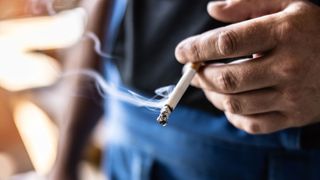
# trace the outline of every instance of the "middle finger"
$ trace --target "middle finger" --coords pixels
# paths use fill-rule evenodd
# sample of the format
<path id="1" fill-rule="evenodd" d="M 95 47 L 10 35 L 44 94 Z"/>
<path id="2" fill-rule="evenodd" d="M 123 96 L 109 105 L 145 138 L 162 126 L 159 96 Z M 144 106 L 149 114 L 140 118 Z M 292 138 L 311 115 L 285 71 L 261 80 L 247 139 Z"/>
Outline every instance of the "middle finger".
<path id="1" fill-rule="evenodd" d="M 262 113 L 277 111 L 281 111 L 282 104 L 279 92 L 272 88 L 265 88 L 267 89 L 262 89 L 249 92 L 242 93 L 236 94 L 222 94 L 212 91 L 204 90 L 205 94 L 211 103 L 221 110 L 236 114 L 247 115 Z"/>

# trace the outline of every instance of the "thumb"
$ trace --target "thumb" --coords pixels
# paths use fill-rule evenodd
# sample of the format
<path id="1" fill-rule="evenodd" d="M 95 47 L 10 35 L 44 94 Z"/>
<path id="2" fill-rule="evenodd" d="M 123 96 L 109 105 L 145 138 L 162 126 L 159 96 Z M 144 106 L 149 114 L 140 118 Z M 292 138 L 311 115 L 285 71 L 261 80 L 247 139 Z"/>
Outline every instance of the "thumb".
<path id="1" fill-rule="evenodd" d="M 238 22 L 258 17 L 269 14 L 275 13 L 282 10 L 290 0 L 286 0 L 278 2 L 277 0 L 270 1 L 262 0 L 249 1 L 247 0 L 229 0 L 225 1 L 217 1 L 208 3 L 207 10 L 210 15 L 214 18 L 223 22 L 234 23 L 234 22 Z"/>

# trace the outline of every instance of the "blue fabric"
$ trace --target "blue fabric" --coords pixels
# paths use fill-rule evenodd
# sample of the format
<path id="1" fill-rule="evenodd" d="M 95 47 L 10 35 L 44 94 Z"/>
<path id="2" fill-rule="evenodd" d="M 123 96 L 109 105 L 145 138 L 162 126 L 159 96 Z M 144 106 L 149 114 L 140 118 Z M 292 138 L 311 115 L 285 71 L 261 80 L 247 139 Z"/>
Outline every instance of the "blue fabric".
<path id="1" fill-rule="evenodd" d="M 120 23 L 124 16 L 126 9 L 127 0 L 114 0 L 112 5 L 113 6 L 112 11 L 110 14 L 111 15 L 110 20 L 110 21 L 107 25 L 108 32 L 106 36 L 107 42 L 105 49 L 107 52 L 111 52 L 112 50 L 113 45 L 115 42 L 118 32 L 120 25 Z"/>
<path id="2" fill-rule="evenodd" d="M 320 152 L 293 149 L 286 145 L 291 144 L 287 142 L 290 132 L 286 131 L 269 135 L 259 136 L 254 136 L 232 127 L 224 117 L 213 117 L 210 115 L 196 110 L 185 107 L 178 106 L 172 115 L 170 123 L 167 127 L 163 127 L 157 124 L 155 119 L 159 112 L 153 112 L 147 109 L 134 106 L 117 100 L 111 97 L 106 102 L 107 116 L 107 134 L 108 140 L 107 149 L 105 155 L 105 171 L 110 179 L 181 179 L 185 180 L 200 179 L 310 179 L 320 179 L 318 171 L 320 167 Z M 111 66 L 109 66 L 108 77 L 113 77 L 117 76 L 117 71 Z M 115 82 L 119 87 L 121 82 Z"/>
<path id="3" fill-rule="evenodd" d="M 299 129 L 291 129 L 267 135 L 250 135 L 233 127 L 224 116 L 216 116 L 197 110 L 179 105 L 172 115 L 168 127 L 162 127 L 156 123 L 156 118 L 159 112 L 154 112 L 122 102 L 111 97 L 106 100 L 106 111 L 108 144 L 105 159 L 105 169 L 110 179 L 121 179 L 125 180 L 132 179 L 181 179 L 185 180 L 192 179 L 320 179 L 318 171 L 320 167 L 320 151 L 308 151 L 299 149 Z M 106 77 L 119 87 L 123 87 L 115 66 L 110 63 L 105 63 Z M 112 22 L 116 27 L 122 15 L 118 15 Z M 112 30 L 110 36 L 117 31 Z"/>
<path id="4" fill-rule="evenodd" d="M 317 172 L 320 165 L 320 154 L 316 151 L 286 150 L 282 148 L 261 147 L 261 146 L 238 144 L 199 135 L 195 133 L 186 131 L 172 124 L 164 128 L 155 123 L 155 113 L 120 102 L 115 99 L 109 99 L 108 108 L 108 127 L 107 136 L 109 139 L 107 147 L 106 159 L 107 167 L 106 171 L 111 179 L 216 179 L 263 179 L 267 177 L 270 179 L 302 179 L 309 177 L 308 179 L 316 179 L 320 178 Z M 171 121 L 176 121 L 179 117 L 189 117 L 190 111 L 179 109 Z M 192 124 L 195 128 L 198 124 Z"/>

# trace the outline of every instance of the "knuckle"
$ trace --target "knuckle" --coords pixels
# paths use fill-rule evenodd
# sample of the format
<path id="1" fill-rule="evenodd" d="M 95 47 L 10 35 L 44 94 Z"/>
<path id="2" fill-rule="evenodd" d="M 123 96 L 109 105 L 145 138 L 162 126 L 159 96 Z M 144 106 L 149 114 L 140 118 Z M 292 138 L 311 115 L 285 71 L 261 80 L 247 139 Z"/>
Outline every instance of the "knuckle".
<path id="1" fill-rule="evenodd" d="M 298 34 L 301 34 L 300 30 L 298 29 L 302 28 L 300 24 L 302 23 L 297 23 L 297 18 L 291 15 L 286 15 L 285 20 L 283 20 L 273 25 L 277 27 L 271 28 L 274 30 L 272 31 L 275 35 L 276 39 L 279 43 L 284 42 L 294 42 L 296 39 Z M 292 34 L 296 34 L 295 36 Z"/>
<path id="2" fill-rule="evenodd" d="M 287 102 L 287 104 L 290 108 L 290 109 L 294 108 L 294 107 L 298 102 L 300 98 L 299 99 L 300 95 L 298 94 L 300 94 L 298 89 L 293 87 L 290 88 L 284 89 L 282 93 L 284 98 Z"/>
<path id="3" fill-rule="evenodd" d="M 196 41 L 193 41 L 190 45 L 190 53 L 191 59 L 196 60 L 200 60 L 201 55 L 200 57 L 200 55 L 201 51 L 199 45 L 200 44 Z"/>
<path id="4" fill-rule="evenodd" d="M 290 62 L 285 64 L 284 64 L 279 71 L 279 72 L 284 79 L 288 80 L 293 78 L 297 78 L 301 76 L 298 75 L 302 75 L 301 72 L 302 70 L 301 66 L 297 65 L 298 64 L 294 62 Z M 293 57 L 290 58 L 293 59 Z"/>
<path id="5" fill-rule="evenodd" d="M 233 92 L 236 88 L 237 84 L 236 83 L 236 79 L 231 72 L 224 72 L 217 76 L 217 82 L 218 88 L 222 90 L 222 91 L 227 93 L 229 92 Z"/>
<path id="6" fill-rule="evenodd" d="M 305 71 L 307 66 L 303 64 L 302 63 L 301 61 L 297 60 L 297 58 L 292 55 L 289 55 L 280 60 L 279 62 L 274 64 L 273 68 L 273 72 L 281 79 L 286 81 L 290 81 L 295 80 L 295 81 L 304 76 L 306 71 Z"/>
<path id="7" fill-rule="evenodd" d="M 235 51 L 237 50 L 237 36 L 235 32 L 231 30 L 227 30 L 229 31 L 225 31 L 219 34 L 218 40 L 216 46 L 216 48 L 218 52 L 221 56 L 226 56 L 230 55 Z"/>
<path id="8" fill-rule="evenodd" d="M 242 108 L 240 102 L 236 99 L 231 97 L 227 97 L 225 100 L 224 104 L 225 108 L 225 110 L 230 112 L 233 113 L 238 114 L 242 112 Z"/>
<path id="9" fill-rule="evenodd" d="M 292 38 L 291 34 L 292 30 L 292 26 L 290 22 L 286 21 L 284 21 L 279 24 L 277 28 L 273 28 L 275 29 L 276 36 L 273 36 L 277 38 L 278 42 L 281 42 L 286 41 L 291 39 L 289 38 Z"/>

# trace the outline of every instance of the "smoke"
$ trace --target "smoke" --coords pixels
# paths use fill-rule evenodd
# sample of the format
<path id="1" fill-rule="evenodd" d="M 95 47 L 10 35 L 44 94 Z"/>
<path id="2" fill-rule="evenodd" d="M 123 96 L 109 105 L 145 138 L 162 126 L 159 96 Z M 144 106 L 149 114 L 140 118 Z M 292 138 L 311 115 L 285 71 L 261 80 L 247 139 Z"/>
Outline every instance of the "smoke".
<path id="1" fill-rule="evenodd" d="M 108 59 L 116 59 L 116 57 L 102 51 L 101 41 L 99 39 L 95 33 L 91 32 L 86 32 L 83 37 L 83 38 L 87 38 L 91 39 L 94 43 L 94 49 L 97 54 L 101 57 Z"/>
<path id="2" fill-rule="evenodd" d="M 151 98 L 147 98 L 126 88 L 122 87 L 119 87 L 111 83 L 106 81 L 100 74 L 95 71 L 91 70 L 83 70 L 75 71 L 77 70 L 73 71 L 70 71 L 63 74 L 62 77 L 67 77 L 77 75 L 83 76 L 90 79 L 90 80 L 94 80 L 95 86 L 98 90 L 100 95 L 103 97 L 108 98 L 108 96 L 112 96 L 112 98 L 116 98 L 119 100 L 141 107 L 145 107 L 151 110 L 155 110 L 159 109 L 164 105 L 165 101 L 168 97 L 168 96 L 172 91 L 174 87 L 173 85 L 168 86 L 159 88 L 160 89 L 155 90 L 155 96 Z"/>
<path id="3" fill-rule="evenodd" d="M 162 107 L 167 99 L 169 95 L 174 89 L 174 85 L 159 88 L 155 90 L 155 96 L 151 98 L 148 98 L 135 92 L 123 87 L 119 87 L 112 83 L 107 81 L 98 73 L 92 70 L 79 70 L 75 71 L 69 71 L 63 74 L 62 77 L 74 76 L 75 75 L 84 76 L 95 81 L 95 86 L 99 92 L 102 97 L 107 98 L 111 96 L 112 98 L 116 98 L 121 101 L 129 103 L 140 107 L 144 107 L 152 111 L 159 111 Z M 94 49 L 97 54 L 105 60 L 110 59 L 116 60 L 118 58 L 111 54 L 103 52 L 100 40 L 96 34 L 92 32 L 87 32 L 83 34 L 83 38 L 87 38 L 91 39 L 94 43 Z M 47 12 L 48 11 L 49 15 L 54 15 L 58 13 L 56 11 L 54 7 L 55 0 L 43 0 L 42 3 L 45 3 Z M 33 2 L 39 2 L 39 0 L 33 0 Z"/>

